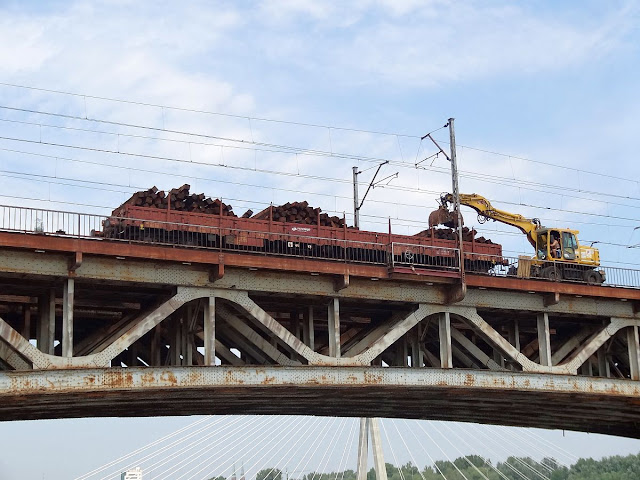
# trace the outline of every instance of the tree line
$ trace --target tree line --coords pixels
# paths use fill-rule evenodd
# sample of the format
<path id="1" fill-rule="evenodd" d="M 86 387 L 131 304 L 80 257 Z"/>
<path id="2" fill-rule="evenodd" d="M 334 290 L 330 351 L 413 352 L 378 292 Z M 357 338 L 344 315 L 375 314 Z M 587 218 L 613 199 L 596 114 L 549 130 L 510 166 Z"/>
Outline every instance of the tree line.
<path id="1" fill-rule="evenodd" d="M 441 480 L 444 476 L 448 480 L 593 480 L 640 480 L 640 454 L 635 455 L 606 457 L 600 460 L 581 459 L 569 467 L 561 465 L 553 458 L 545 458 L 538 462 L 529 457 L 508 457 L 505 461 L 494 464 L 478 455 L 460 457 L 452 461 L 438 461 L 421 469 L 410 463 L 398 467 L 390 463 L 386 463 L 386 468 L 388 480 Z M 309 472 L 302 476 L 290 477 L 284 472 L 275 468 L 264 468 L 257 473 L 256 480 L 356 480 L 356 472 L 352 470 L 325 473 Z M 373 468 L 367 472 L 367 480 L 376 480 L 375 472 Z M 227 480 L 223 475 L 209 480 Z"/>

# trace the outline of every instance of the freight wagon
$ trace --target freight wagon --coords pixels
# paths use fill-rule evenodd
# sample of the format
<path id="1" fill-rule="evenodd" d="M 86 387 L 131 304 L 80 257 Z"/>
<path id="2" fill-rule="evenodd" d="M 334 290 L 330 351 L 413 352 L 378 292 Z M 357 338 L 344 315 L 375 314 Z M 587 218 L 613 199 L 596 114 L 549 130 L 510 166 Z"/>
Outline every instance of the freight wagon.
<path id="1" fill-rule="evenodd" d="M 312 259 L 388 265 L 398 269 L 428 269 L 438 271 L 456 271 L 459 264 L 456 239 L 449 229 L 443 236 L 443 229 L 428 229 L 417 235 L 403 235 L 392 233 L 391 222 L 387 233 L 366 231 L 347 226 L 344 219 L 319 215 L 320 209 L 312 209 L 303 202 L 304 208 L 313 212 L 306 215 L 283 214 L 283 208 L 271 206 L 254 216 L 237 217 L 221 200 L 213 200 L 207 214 L 188 202 L 172 201 L 151 205 L 146 201 L 127 201 L 115 210 L 104 223 L 101 235 L 106 239 L 114 239 L 155 244 L 214 249 L 255 254 L 302 257 Z M 498 264 L 504 265 L 501 245 L 482 239 L 476 242 L 475 231 L 465 230 L 465 267 L 468 271 L 487 272 Z M 189 212 L 184 210 L 185 205 L 192 205 Z M 299 211 L 301 204 L 286 204 L 296 206 Z M 295 211 L 296 207 L 290 207 L 288 212 Z M 292 218 L 299 221 L 287 221 Z"/>

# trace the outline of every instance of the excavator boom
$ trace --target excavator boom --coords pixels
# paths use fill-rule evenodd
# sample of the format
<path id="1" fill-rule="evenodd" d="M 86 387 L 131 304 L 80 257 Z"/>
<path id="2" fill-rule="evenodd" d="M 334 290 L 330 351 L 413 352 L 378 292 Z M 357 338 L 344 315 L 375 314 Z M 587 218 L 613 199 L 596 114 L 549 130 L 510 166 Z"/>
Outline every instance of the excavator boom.
<path id="1" fill-rule="evenodd" d="M 526 234 L 528 240 L 535 249 L 536 247 L 536 231 L 540 226 L 540 221 L 536 218 L 530 219 L 518 214 L 515 214 L 494 208 L 488 200 L 480 195 L 476 194 L 460 194 L 460 204 L 473 208 L 481 219 L 490 219 L 514 226 Z M 441 202 L 444 207 L 453 203 L 454 199 L 452 194 L 446 193 L 441 198 Z"/>

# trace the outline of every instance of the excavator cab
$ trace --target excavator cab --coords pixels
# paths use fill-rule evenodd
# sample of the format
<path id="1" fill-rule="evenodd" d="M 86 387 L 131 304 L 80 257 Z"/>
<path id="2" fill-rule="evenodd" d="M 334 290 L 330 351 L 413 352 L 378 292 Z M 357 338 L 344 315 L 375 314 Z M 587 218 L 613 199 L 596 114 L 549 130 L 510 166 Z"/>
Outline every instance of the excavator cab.
<path id="1" fill-rule="evenodd" d="M 577 257 L 577 253 L 579 248 L 575 231 L 559 229 L 552 229 L 542 228 L 537 231 L 536 244 L 536 257 L 540 260 L 562 261 L 575 262 Z"/>

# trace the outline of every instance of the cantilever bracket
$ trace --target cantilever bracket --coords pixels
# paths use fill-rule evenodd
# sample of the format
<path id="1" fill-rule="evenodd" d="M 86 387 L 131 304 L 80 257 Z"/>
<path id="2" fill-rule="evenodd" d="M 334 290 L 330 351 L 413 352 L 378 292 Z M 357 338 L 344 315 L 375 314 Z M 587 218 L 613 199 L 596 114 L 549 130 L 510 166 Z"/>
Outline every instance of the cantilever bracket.
<path id="1" fill-rule="evenodd" d="M 559 292 L 552 292 L 554 293 L 550 293 L 543 296 L 543 304 L 546 308 L 553 305 L 557 305 L 560 301 L 560 296 Z"/>
<path id="2" fill-rule="evenodd" d="M 451 286 L 445 290 L 445 304 L 449 305 L 460 302 L 464 299 L 466 295 L 467 289 L 466 283 L 459 283 Z"/>
<path id="3" fill-rule="evenodd" d="M 224 256 L 222 253 L 219 257 L 219 263 L 212 266 L 209 272 L 209 281 L 212 283 L 220 279 L 224 276 Z"/>
<path id="4" fill-rule="evenodd" d="M 348 274 L 344 274 L 334 278 L 334 291 L 339 291 L 348 287 L 350 282 L 350 275 Z"/>
<path id="5" fill-rule="evenodd" d="M 77 269 L 82 265 L 83 259 L 83 255 L 81 251 L 76 251 L 74 257 L 72 257 L 69 261 L 69 265 L 68 269 L 70 275 L 74 274 Z"/>

